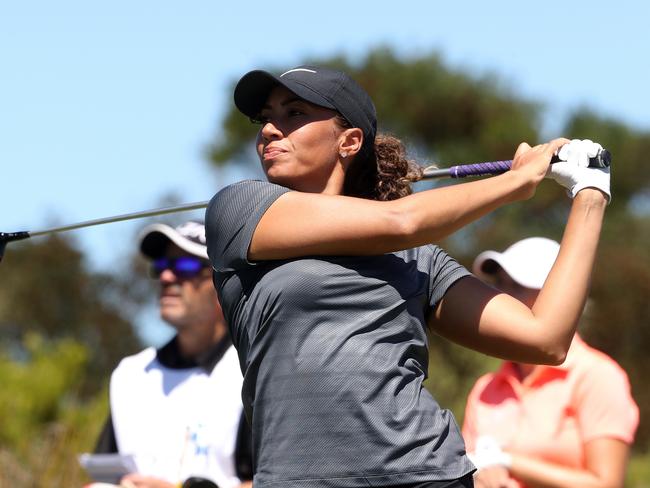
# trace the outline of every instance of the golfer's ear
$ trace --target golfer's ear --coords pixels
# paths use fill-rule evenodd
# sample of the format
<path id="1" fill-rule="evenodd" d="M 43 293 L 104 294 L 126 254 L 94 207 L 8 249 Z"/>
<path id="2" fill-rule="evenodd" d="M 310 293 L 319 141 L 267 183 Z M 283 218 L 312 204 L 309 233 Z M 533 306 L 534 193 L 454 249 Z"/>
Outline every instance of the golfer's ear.
<path id="1" fill-rule="evenodd" d="M 345 153 L 348 156 L 353 156 L 360 151 L 363 143 L 363 131 L 359 128 L 349 128 L 342 133 L 339 139 L 339 154 Z"/>

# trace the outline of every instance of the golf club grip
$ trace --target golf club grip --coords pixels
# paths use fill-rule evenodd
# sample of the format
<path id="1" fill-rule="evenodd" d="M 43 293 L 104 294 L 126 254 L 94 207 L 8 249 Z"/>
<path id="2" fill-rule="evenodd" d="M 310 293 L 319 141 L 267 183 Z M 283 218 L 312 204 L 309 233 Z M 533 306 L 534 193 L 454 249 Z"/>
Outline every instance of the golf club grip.
<path id="1" fill-rule="evenodd" d="M 496 161 L 470 164 L 462 165 L 458 165 L 443 169 L 425 169 L 423 179 L 448 177 L 453 178 L 461 178 L 473 176 L 498 175 L 511 169 L 512 160 L 504 160 L 502 161 Z M 611 154 L 608 150 L 603 149 L 594 157 L 590 158 L 589 163 L 589 167 L 596 168 L 602 168 L 609 167 L 611 163 Z M 562 161 L 555 154 L 551 160 L 552 164 Z"/>

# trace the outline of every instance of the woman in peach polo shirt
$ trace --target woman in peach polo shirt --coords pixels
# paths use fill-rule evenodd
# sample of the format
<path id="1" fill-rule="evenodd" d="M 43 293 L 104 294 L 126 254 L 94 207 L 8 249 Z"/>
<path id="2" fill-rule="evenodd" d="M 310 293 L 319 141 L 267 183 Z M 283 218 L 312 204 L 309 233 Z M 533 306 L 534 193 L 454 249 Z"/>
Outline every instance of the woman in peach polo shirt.
<path id="1" fill-rule="evenodd" d="M 628 455 L 639 420 L 638 408 L 631 395 L 627 375 L 612 358 L 592 348 L 576 334 L 564 364 L 557 366 L 542 366 L 505 361 L 497 372 L 485 375 L 476 382 L 468 398 L 463 427 L 467 450 L 478 470 L 475 474 L 476 488 L 552 487 L 556 488 L 591 487 L 623 487 Z M 486 250 L 475 259 L 474 273 L 491 281 L 498 288 L 528 305 L 533 305 L 559 251 L 559 244 L 549 239 L 534 237 L 517 242 L 502 253 Z"/>

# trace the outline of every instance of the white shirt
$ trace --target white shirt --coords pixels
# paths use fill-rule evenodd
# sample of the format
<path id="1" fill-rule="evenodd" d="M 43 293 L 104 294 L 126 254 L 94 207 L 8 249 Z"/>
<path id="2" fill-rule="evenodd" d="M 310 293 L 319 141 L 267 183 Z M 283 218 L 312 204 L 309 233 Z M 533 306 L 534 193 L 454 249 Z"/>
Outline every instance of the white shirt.
<path id="1" fill-rule="evenodd" d="M 135 458 L 139 473 L 160 478 L 172 483 L 178 483 L 192 476 L 201 476 L 214 481 L 221 488 L 233 487 L 240 483 L 235 471 L 234 455 L 238 428 L 242 412 L 241 393 L 242 377 L 235 349 L 231 345 L 210 373 L 200 367 L 181 369 L 174 369 L 163 366 L 156 357 L 156 349 L 149 348 L 135 355 L 124 358 L 112 374 L 110 385 L 110 401 L 113 425 L 118 449 L 121 454 L 132 454 Z"/>

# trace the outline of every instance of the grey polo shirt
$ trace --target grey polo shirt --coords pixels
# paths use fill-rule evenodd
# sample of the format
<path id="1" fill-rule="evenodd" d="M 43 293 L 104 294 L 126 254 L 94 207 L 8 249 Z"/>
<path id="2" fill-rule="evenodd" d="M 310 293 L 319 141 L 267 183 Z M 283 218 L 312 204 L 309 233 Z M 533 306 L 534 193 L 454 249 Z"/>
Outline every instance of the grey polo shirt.
<path id="1" fill-rule="evenodd" d="M 422 386 L 429 366 L 425 319 L 453 283 L 470 273 L 436 246 L 430 245 L 403 251 L 368 257 L 324 256 L 250 263 L 246 258 L 252 235 L 262 215 L 275 200 L 289 190 L 267 182 L 245 181 L 224 188 L 212 199 L 206 213 L 207 244 L 216 285 L 244 375 L 242 396 L 246 415 L 252 425 L 256 488 L 272 487 L 295 488 L 394 486 L 433 480 L 456 479 L 472 471 L 458 427 L 451 413 L 440 406 Z"/>

